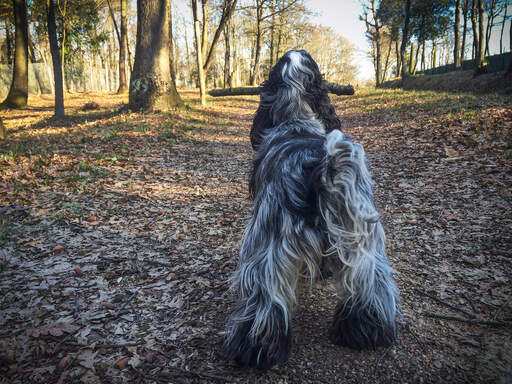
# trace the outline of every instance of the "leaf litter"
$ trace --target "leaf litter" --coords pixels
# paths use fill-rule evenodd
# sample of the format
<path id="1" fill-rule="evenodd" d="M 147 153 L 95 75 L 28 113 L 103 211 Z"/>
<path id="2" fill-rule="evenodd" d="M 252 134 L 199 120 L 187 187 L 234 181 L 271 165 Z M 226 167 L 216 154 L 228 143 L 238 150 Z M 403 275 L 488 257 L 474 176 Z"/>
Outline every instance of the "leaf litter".
<path id="1" fill-rule="evenodd" d="M 247 136 L 258 99 L 251 97 L 214 99 L 209 107 L 199 107 L 197 93 L 183 90 L 186 108 L 168 114 L 120 112 L 126 96 L 95 94 L 72 94 L 67 100 L 69 118 L 53 120 L 50 96 L 30 97 L 28 110 L 6 112 L 3 120 L 9 130 L 9 140 L 0 144 L 0 290 L 1 294 L 0 339 L 0 383 L 203 382 L 319 383 L 402 382 L 506 382 L 512 380 L 511 330 L 512 314 L 512 161 L 512 114 L 508 97 L 387 90 L 360 91 L 353 97 L 333 97 L 344 131 L 365 146 L 374 178 L 376 199 L 387 234 L 387 249 L 402 296 L 402 323 L 397 344 L 386 350 L 356 352 L 330 344 L 326 333 L 335 303 L 334 282 L 315 282 L 311 290 L 305 289 L 293 322 L 294 344 L 290 361 L 265 372 L 239 369 L 222 355 L 221 340 L 226 317 L 236 301 L 227 281 L 236 266 L 239 243 L 250 208 L 246 186 L 252 154 Z M 84 107 L 95 102 L 94 111 Z"/>

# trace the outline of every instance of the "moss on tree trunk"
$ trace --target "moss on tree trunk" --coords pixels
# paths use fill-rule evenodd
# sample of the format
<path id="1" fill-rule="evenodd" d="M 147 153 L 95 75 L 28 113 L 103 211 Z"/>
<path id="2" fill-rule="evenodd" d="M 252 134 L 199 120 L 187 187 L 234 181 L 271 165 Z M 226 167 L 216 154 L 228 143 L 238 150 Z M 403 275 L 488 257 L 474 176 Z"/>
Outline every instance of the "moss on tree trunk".
<path id="1" fill-rule="evenodd" d="M 169 54 L 169 10 L 170 2 L 166 0 L 137 0 L 137 32 L 135 61 L 130 83 L 129 102 L 130 109 L 136 111 L 143 110 L 147 111 L 156 110 L 165 111 L 183 104 L 170 75 Z"/>

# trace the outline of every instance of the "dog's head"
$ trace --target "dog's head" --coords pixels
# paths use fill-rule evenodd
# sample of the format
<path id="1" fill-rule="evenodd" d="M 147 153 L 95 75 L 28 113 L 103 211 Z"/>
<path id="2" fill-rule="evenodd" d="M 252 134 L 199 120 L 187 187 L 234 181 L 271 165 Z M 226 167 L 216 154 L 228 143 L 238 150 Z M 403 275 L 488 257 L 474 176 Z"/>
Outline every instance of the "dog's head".
<path id="1" fill-rule="evenodd" d="M 340 129 L 341 125 L 329 98 L 327 86 L 317 64 L 306 50 L 292 50 L 283 55 L 270 72 L 269 79 L 264 82 L 260 98 L 260 104 L 253 121 L 251 133 L 251 143 L 256 150 L 266 130 L 273 128 L 284 122 L 300 119 L 316 118 L 322 122 L 327 133 L 335 129 Z"/>

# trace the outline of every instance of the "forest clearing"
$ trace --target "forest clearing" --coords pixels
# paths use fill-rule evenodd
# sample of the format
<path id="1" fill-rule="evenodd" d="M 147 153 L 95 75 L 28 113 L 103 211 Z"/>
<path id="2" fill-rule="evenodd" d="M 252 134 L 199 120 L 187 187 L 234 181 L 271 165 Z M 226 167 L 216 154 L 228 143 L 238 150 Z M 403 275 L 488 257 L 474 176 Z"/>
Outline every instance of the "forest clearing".
<path id="1" fill-rule="evenodd" d="M 355 96 L 331 96 L 345 132 L 365 146 L 375 184 L 375 199 L 386 231 L 388 256 L 400 291 L 403 320 L 397 341 L 391 348 L 357 352 L 331 344 L 326 332 L 336 302 L 332 279 L 306 284 L 293 320 L 293 352 L 288 362 L 266 371 L 241 369 L 222 355 L 221 340 L 226 318 L 236 299 L 227 282 L 237 264 L 240 241 L 250 209 L 247 187 L 252 158 L 248 132 L 259 100 L 256 96 L 215 98 L 209 106 L 200 106 L 198 91 L 178 89 L 185 103 L 181 109 L 164 113 L 134 113 L 127 109 L 128 94 L 82 93 L 66 95 L 67 117 L 53 117 L 53 96 L 31 96 L 25 109 L 7 111 L 2 114 L 10 139 L 0 143 L 0 264 L 1 321 L 0 338 L 0 383 L 205 383 L 209 382 L 258 383 L 440 383 L 504 383 L 512 381 L 512 205 L 512 116 L 510 96 L 457 94 L 394 90 L 357 90 Z"/>

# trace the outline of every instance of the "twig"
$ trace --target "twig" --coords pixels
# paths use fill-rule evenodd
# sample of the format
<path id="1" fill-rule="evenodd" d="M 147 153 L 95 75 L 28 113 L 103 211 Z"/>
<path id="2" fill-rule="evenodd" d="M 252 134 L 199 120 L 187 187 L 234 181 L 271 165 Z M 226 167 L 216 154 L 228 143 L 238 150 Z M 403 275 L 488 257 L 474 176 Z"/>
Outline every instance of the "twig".
<path id="1" fill-rule="evenodd" d="M 154 368 L 158 368 L 177 371 L 179 373 L 184 374 L 188 376 L 193 376 L 201 378 L 207 378 L 212 379 L 217 381 L 228 382 L 232 382 L 233 380 L 227 377 L 221 376 L 217 374 L 204 372 L 196 372 L 176 367 L 165 365 L 151 364 L 147 364 L 148 367 Z M 156 375 L 163 377 L 167 377 L 172 376 L 172 374 L 168 374 L 160 372 Z"/>
<path id="2" fill-rule="evenodd" d="M 445 208 L 442 208 L 442 209 L 439 215 L 436 220 L 436 222 L 438 222 L 442 216 L 445 210 Z"/>
<path id="3" fill-rule="evenodd" d="M 512 251 L 508 251 L 495 249 L 492 249 L 490 252 L 495 254 L 507 257 L 512 257 Z"/>
<path id="4" fill-rule="evenodd" d="M 503 304 L 496 312 L 494 316 L 493 315 L 493 320 L 496 320 L 498 316 L 502 311 L 512 300 L 512 294 Z"/>
<path id="5" fill-rule="evenodd" d="M 383 354 L 376 359 L 375 368 L 374 367 L 373 377 L 376 378 L 376 375 L 378 371 L 378 367 L 382 359 L 386 356 L 393 346 L 394 345 L 389 345 L 391 346 L 387 347 Z"/>
<path id="6" fill-rule="evenodd" d="M 409 324 L 409 323 L 406 322 L 402 323 L 402 324 L 405 330 L 411 334 L 415 339 L 418 344 L 426 354 L 427 350 L 427 349 L 424 344 L 419 338 L 416 333 L 412 330 Z"/>
<path id="7" fill-rule="evenodd" d="M 129 258 L 113 258 L 105 256 L 98 256 L 103 260 L 108 261 L 113 263 L 128 262 L 130 261 L 135 262 L 141 262 L 154 265 L 167 267 L 168 268 L 173 268 L 176 266 L 175 265 L 168 263 L 156 260 L 147 259 Z"/>
<path id="8" fill-rule="evenodd" d="M 79 305 L 79 301 L 78 288 L 75 293 L 75 298 L 74 309 L 73 316 L 75 319 L 79 317 L 79 313 L 80 309 Z"/>
<path id="9" fill-rule="evenodd" d="M 133 304 L 133 302 L 130 303 L 130 308 L 131 308 L 134 314 L 136 323 L 140 326 L 141 324 L 139 315 L 135 308 Z"/>
<path id="10" fill-rule="evenodd" d="M 475 318 L 475 315 L 472 314 L 468 312 L 463 309 L 456 307 L 442 300 L 435 296 L 428 293 L 417 288 L 413 289 L 419 293 L 432 299 L 438 302 L 439 303 L 444 305 L 454 310 L 462 313 L 471 318 Z"/>
<path id="11" fill-rule="evenodd" d="M 472 309 L 474 313 L 479 313 L 479 312 L 474 303 L 467 295 L 463 293 L 459 293 L 460 296 L 468 302 Z"/>
<path id="12" fill-rule="evenodd" d="M 123 309 L 134 299 L 138 292 L 138 290 L 136 290 L 128 299 L 128 300 L 123 303 L 121 307 L 117 310 L 114 316 L 114 318 L 117 318 L 120 314 Z"/>
<path id="13" fill-rule="evenodd" d="M 467 319 L 459 317 L 447 315 L 428 312 L 423 312 L 422 315 L 429 317 L 441 319 L 462 322 L 472 324 L 477 324 L 493 326 L 500 327 L 512 327 L 512 322 L 506 321 L 478 320 L 480 319 Z"/>

